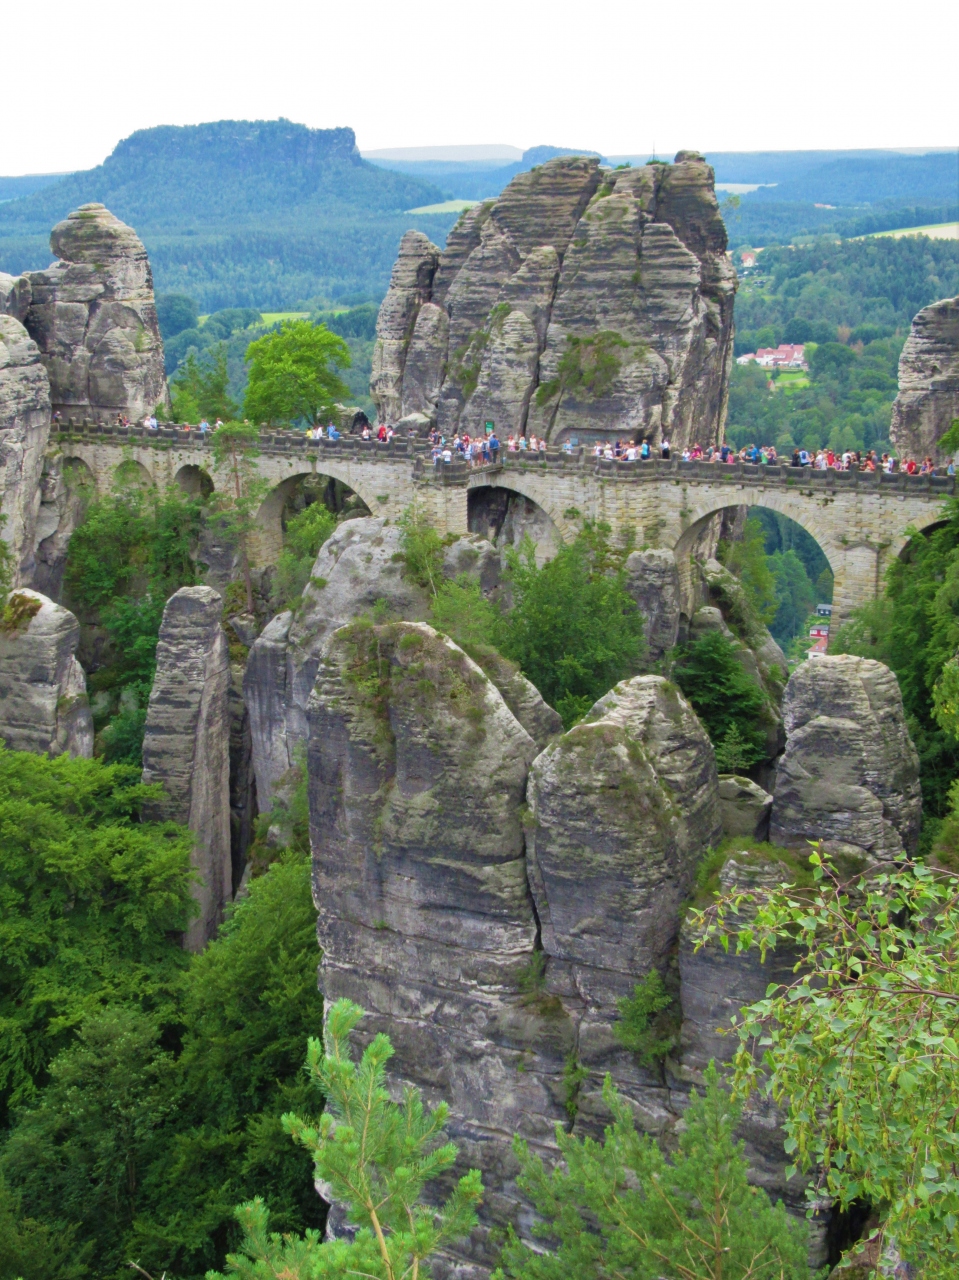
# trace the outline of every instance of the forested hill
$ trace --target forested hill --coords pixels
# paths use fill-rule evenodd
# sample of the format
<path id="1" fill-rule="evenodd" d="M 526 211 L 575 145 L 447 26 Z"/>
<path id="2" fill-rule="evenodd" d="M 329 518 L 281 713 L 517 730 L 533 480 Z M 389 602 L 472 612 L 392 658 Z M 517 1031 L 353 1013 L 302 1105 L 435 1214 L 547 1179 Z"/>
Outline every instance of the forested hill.
<path id="1" fill-rule="evenodd" d="M 150 252 L 158 292 L 183 290 L 196 298 L 203 312 L 239 304 L 281 310 L 311 300 L 381 297 L 402 232 L 415 225 L 441 243 L 456 215 L 411 216 L 403 211 L 442 200 L 439 188 L 419 178 L 380 168 L 361 159 L 352 129 L 315 130 L 284 120 L 260 122 L 224 121 L 187 127 L 165 126 L 139 131 L 122 141 L 100 167 L 68 176 L 30 195 L 0 205 L 0 270 L 16 272 L 49 264 L 49 228 L 85 201 L 100 201 L 137 230 Z"/>

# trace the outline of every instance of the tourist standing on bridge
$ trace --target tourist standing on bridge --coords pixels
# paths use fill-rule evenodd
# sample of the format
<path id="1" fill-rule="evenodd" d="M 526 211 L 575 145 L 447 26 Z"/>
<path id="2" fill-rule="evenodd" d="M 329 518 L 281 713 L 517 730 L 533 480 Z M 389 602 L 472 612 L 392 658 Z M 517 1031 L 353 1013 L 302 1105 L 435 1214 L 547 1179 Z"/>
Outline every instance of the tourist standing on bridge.
<path id="1" fill-rule="evenodd" d="M 665 436 L 660 444 L 661 458 L 665 461 L 670 459 L 670 444 L 667 438 Z"/>

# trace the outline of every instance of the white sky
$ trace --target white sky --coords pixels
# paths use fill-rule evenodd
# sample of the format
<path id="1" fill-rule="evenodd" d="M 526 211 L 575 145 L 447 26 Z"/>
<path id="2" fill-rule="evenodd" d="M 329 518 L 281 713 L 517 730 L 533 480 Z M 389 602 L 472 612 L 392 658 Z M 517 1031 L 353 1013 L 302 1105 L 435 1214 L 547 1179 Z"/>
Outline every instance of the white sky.
<path id="1" fill-rule="evenodd" d="M 959 2 L 946 0 L 804 0 L 803 4 L 736 0 L 485 0 L 481 5 L 445 0 L 218 0 L 49 0 L 31 4 L 0 0 L 0 39 L 6 72 L 0 144 L 0 175 L 93 167 L 135 128 L 233 118 L 287 118 L 316 127 L 353 126 L 361 148 L 497 143 L 525 147 L 545 143 L 619 154 L 686 147 L 708 150 L 955 146 L 959 141 L 955 59 L 959 41 Z"/>

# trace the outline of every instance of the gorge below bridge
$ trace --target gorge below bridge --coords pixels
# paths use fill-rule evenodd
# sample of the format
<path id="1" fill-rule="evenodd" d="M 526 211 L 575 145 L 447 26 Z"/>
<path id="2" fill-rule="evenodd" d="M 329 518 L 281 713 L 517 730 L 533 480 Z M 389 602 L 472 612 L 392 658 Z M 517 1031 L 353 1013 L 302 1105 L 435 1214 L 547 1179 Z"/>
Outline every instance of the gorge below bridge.
<path id="1" fill-rule="evenodd" d="M 463 534 L 475 527 L 470 507 L 493 490 L 504 490 L 536 508 L 560 541 L 574 537 L 584 519 L 609 523 L 614 535 L 633 530 L 638 547 L 672 548 L 687 583 L 690 557 L 714 517 L 731 507 L 766 507 L 795 521 L 819 543 L 834 575 L 833 623 L 879 593 L 886 568 L 905 549 L 913 533 L 929 529 L 944 520 L 943 502 L 955 492 L 955 477 L 811 470 L 780 466 L 651 460 L 622 462 L 551 450 L 544 457 L 501 450 L 497 464 L 471 469 L 464 463 L 432 465 L 426 442 L 395 439 L 387 445 L 347 436 L 337 441 L 311 441 L 298 431 L 263 432 L 256 467 L 260 478 L 272 485 L 259 510 L 258 531 L 250 556 L 259 567 L 275 563 L 282 546 L 284 505 L 299 483 L 312 476 L 333 478 L 351 489 L 375 515 L 396 519 L 415 506 L 441 533 Z M 209 439 L 194 431 L 73 425 L 51 436 L 51 443 L 68 473 L 105 495 L 124 474 L 161 488 L 174 483 L 193 493 L 225 488 L 227 477 L 216 470 Z"/>

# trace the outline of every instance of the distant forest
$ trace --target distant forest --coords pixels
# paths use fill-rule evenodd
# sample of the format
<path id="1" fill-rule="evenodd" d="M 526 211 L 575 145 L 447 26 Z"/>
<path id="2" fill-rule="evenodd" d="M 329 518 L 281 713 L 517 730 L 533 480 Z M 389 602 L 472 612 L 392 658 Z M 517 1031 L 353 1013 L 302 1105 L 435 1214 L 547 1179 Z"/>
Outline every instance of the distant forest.
<path id="1" fill-rule="evenodd" d="M 810 373 L 805 377 L 787 374 L 773 376 L 755 365 L 733 366 L 726 436 L 739 447 L 752 443 L 775 446 L 781 454 L 799 446 L 887 450 L 891 410 L 897 391 L 898 359 L 913 316 L 930 302 L 959 293 L 959 243 L 911 236 L 900 239 L 880 238 L 835 243 L 825 240 L 808 247 L 766 249 L 758 258 L 758 268 L 743 276 L 736 302 L 736 355 L 785 342 L 810 343 Z"/>
<path id="2" fill-rule="evenodd" d="M 49 233 L 52 226 L 83 202 L 100 201 L 137 230 L 148 249 L 158 291 L 190 293 L 203 314 L 234 306 L 266 310 L 307 309 L 316 304 L 380 300 L 403 232 L 415 226 L 441 244 L 456 215 L 409 216 L 405 210 L 442 201 L 442 189 L 421 179 L 383 169 L 361 159 L 351 129 L 314 130 L 282 120 L 266 122 L 223 122 L 186 127 L 165 126 L 137 132 L 120 143 L 104 164 L 92 170 L 68 176 L 23 197 L 0 204 L 0 270 L 14 273 L 44 267 L 50 262 Z"/>

